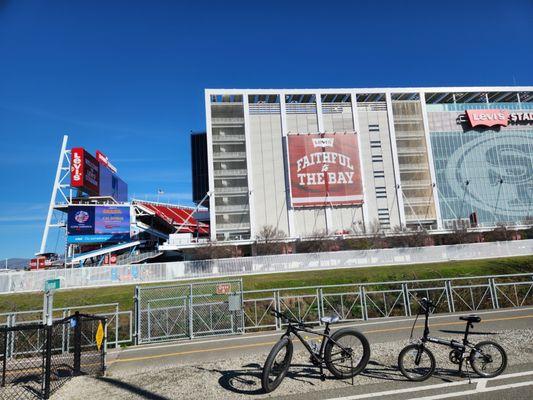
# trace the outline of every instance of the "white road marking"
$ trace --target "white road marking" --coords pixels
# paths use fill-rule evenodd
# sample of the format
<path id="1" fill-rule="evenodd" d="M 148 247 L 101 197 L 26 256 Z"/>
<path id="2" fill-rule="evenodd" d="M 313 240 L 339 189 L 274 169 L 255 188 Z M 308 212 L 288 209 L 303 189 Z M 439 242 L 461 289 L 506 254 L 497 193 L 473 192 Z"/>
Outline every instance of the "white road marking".
<path id="1" fill-rule="evenodd" d="M 468 380 L 462 380 L 462 381 L 422 386 L 378 392 L 355 395 L 336 398 L 331 398 L 328 400 L 354 400 L 374 398 L 384 396 L 389 396 L 413 392 L 424 391 L 454 387 L 469 384 Z M 533 381 L 523 382 L 486 388 L 487 378 L 481 378 L 479 379 L 473 379 L 471 383 L 477 383 L 476 389 L 460 392 L 449 393 L 445 394 L 425 397 L 415 398 L 409 400 L 435 400 L 443 398 L 452 397 L 463 395 L 473 394 L 505 389 L 509 388 L 533 385 Z M 515 378 L 526 376 L 533 375 L 533 370 L 502 375 L 491 379 L 491 381 Z M 479 390 L 477 389 L 481 381 L 484 381 L 483 388 Z M 446 396 L 444 397 L 435 397 L 437 396 Z"/>
<path id="2" fill-rule="evenodd" d="M 284 332 L 281 331 L 275 331 L 277 332 L 247 336 L 247 335 L 198 341 L 176 342 L 167 344 L 155 345 L 149 345 L 145 346 L 141 345 L 131 348 L 127 348 L 119 351 L 123 353 L 155 349 L 161 349 L 171 347 L 194 345 L 206 343 L 212 343 L 247 339 L 255 339 L 264 337 L 279 336 Z M 409 318 L 396 318 L 382 321 L 360 322 L 345 324 L 340 324 L 332 329 L 339 329 L 345 327 L 361 327 L 402 322 L 414 321 L 414 316 Z M 533 307 L 525 307 L 523 308 L 510 308 L 497 310 L 483 311 L 476 311 L 477 315 L 528 311 L 533 310 Z M 463 315 L 467 312 L 462 313 L 435 315 L 431 316 L 429 320 L 445 318 L 450 318 L 459 315 Z"/>
<path id="3" fill-rule="evenodd" d="M 478 382 L 477 387 L 476 385 L 476 390 L 482 390 L 486 388 L 487 383 L 487 379 L 480 379 Z"/>
<path id="4" fill-rule="evenodd" d="M 523 382 L 510 384 L 491 387 L 480 390 L 477 389 L 459 392 L 450 393 L 430 396 L 413 398 L 408 400 L 437 400 L 456 397 L 461 396 L 465 396 L 479 394 L 509 389 L 522 387 L 529 386 L 533 385 L 533 381 Z"/>

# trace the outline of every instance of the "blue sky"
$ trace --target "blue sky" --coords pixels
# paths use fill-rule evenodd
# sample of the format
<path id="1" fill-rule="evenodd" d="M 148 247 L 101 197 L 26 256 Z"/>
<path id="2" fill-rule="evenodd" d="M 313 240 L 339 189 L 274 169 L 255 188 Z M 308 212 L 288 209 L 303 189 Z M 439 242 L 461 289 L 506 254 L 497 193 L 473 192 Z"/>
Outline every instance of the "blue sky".
<path id="1" fill-rule="evenodd" d="M 161 200 L 190 204 L 191 180 L 190 174 L 189 131 L 205 129 L 203 88 L 290 87 L 352 87 L 532 84 L 533 0 L 497 1 L 273 1 L 266 2 L 210 1 L 52 1 L 0 0 L 0 240 L 0 257 L 28 257 L 38 250 L 62 135 L 70 134 L 70 145 L 103 150 L 119 169 L 121 177 L 129 183 L 130 194 L 154 199 L 158 187 L 166 192 Z"/>

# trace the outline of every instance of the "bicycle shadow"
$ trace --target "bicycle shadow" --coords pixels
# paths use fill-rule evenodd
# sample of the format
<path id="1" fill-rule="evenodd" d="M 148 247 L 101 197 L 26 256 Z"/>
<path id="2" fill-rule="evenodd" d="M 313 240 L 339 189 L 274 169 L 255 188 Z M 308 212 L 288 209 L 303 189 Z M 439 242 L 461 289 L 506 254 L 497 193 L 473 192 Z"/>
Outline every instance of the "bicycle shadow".
<path id="1" fill-rule="evenodd" d="M 220 377 L 218 381 L 220 386 L 224 389 L 238 394 L 249 395 L 257 395 L 264 394 L 261 384 L 262 366 L 253 362 L 252 364 L 243 365 L 241 369 L 224 370 L 216 369 L 209 369 L 202 367 L 195 367 L 198 369 L 204 371 L 219 373 Z M 316 381 L 320 382 L 320 374 L 318 369 L 311 364 L 292 364 L 285 378 L 285 379 L 303 382 L 308 384 L 314 387 Z M 326 379 L 334 379 L 331 376 Z"/>
<path id="2" fill-rule="evenodd" d="M 217 369 L 212 369 L 196 366 L 198 370 L 220 374 L 218 381 L 219 385 L 224 389 L 237 394 L 246 395 L 259 395 L 264 394 L 261 384 L 262 365 L 254 363 L 244 365 L 239 369 L 231 369 L 227 370 Z M 401 373 L 396 365 L 387 365 L 371 359 L 364 371 L 358 375 L 366 378 L 387 381 L 409 382 Z M 284 379 L 298 381 L 313 386 L 317 385 L 321 383 L 319 369 L 311 364 L 305 364 L 297 363 L 292 365 Z M 437 368 L 433 376 L 434 379 L 439 379 L 444 382 L 452 382 L 455 380 L 467 377 L 466 373 L 459 374 L 456 369 Z M 351 379 L 340 380 L 328 374 L 327 373 L 326 379 L 345 383 L 351 385 Z"/>

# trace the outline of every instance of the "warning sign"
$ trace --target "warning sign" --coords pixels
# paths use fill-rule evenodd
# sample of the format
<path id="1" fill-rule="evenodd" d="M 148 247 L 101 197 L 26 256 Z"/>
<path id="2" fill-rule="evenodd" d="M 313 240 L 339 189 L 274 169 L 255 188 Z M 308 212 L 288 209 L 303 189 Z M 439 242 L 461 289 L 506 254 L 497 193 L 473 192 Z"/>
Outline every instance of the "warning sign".
<path id="1" fill-rule="evenodd" d="M 229 294 L 231 291 L 231 284 L 227 283 L 223 283 L 225 284 L 218 284 L 216 287 L 216 294 L 220 295 Z"/>
<path id="2" fill-rule="evenodd" d="M 103 342 L 104 336 L 104 330 L 102 322 L 100 321 L 97 329 L 95 338 L 96 340 L 97 349 L 100 351 Z"/>

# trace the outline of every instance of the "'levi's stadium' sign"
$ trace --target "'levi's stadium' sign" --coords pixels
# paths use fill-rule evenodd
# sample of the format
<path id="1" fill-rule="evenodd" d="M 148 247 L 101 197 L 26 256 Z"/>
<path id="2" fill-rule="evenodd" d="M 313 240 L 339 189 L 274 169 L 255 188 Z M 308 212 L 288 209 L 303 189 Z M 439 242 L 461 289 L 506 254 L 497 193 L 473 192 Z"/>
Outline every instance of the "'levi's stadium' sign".
<path id="1" fill-rule="evenodd" d="M 339 133 L 335 134 L 296 134 L 288 135 L 288 142 L 292 207 L 299 207 L 362 204 L 363 197 L 358 144 L 356 133 Z"/>
<path id="2" fill-rule="evenodd" d="M 71 186 L 79 189 L 91 195 L 99 195 L 99 163 L 92 155 L 82 148 L 72 148 L 71 153 Z"/>
<path id="3" fill-rule="evenodd" d="M 511 113 L 507 110 L 487 109 L 479 109 L 475 110 L 466 110 L 466 115 L 471 127 L 482 126 L 492 127 L 493 126 L 506 126 L 510 123 L 518 124 L 519 123 L 533 123 L 533 113 L 522 112 L 518 113 Z"/>

